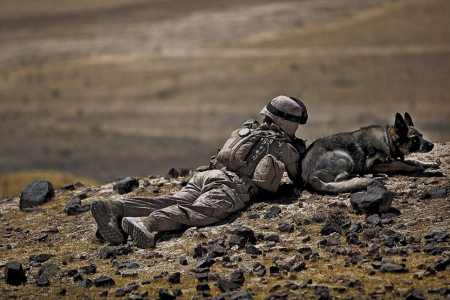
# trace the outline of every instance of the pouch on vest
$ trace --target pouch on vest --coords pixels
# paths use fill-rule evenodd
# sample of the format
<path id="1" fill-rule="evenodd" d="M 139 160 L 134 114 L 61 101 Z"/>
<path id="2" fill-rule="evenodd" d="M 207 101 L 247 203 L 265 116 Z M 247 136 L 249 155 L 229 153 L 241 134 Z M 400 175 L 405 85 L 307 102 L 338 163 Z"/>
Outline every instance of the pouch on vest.
<path id="1" fill-rule="evenodd" d="M 255 130 L 255 127 L 260 124 L 257 121 L 249 120 L 254 122 L 252 123 L 244 123 L 244 127 L 240 129 L 233 131 L 230 137 L 226 142 L 219 152 L 217 156 L 217 161 L 225 166 L 228 170 L 232 171 L 236 171 L 242 168 L 247 167 L 250 162 L 246 160 L 250 152 L 254 146 L 256 144 L 260 141 L 262 137 L 267 136 L 267 133 L 265 131 Z"/>
<path id="2" fill-rule="evenodd" d="M 281 182 L 282 177 L 283 173 L 283 169 L 284 165 L 277 158 L 270 154 L 266 154 L 260 161 L 255 169 L 254 174 L 252 178 L 252 182 L 258 187 L 271 192 L 276 192 Z"/>

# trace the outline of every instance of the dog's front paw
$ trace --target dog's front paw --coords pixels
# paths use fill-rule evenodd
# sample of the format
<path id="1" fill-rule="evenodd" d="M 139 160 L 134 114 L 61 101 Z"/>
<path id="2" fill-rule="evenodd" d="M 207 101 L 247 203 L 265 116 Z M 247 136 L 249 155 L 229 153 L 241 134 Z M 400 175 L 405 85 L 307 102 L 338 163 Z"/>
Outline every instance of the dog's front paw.
<path id="1" fill-rule="evenodd" d="M 421 167 L 423 167 L 425 169 L 438 169 L 440 167 L 441 163 L 440 159 L 435 162 L 420 162 Z"/>
<path id="2" fill-rule="evenodd" d="M 428 164 L 429 165 L 424 168 L 429 168 L 436 169 L 440 168 L 441 164 L 441 160 L 439 158 L 437 161 L 432 163 L 428 163 Z"/>

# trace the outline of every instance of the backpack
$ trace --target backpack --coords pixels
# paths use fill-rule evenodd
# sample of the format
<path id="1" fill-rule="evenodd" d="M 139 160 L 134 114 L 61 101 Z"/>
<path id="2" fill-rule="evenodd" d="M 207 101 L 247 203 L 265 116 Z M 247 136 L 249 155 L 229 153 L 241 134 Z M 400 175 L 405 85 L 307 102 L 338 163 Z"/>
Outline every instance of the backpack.
<path id="1" fill-rule="evenodd" d="M 234 131 L 219 152 L 216 158 L 218 163 L 226 167 L 227 170 L 236 172 L 249 177 L 255 185 L 268 191 L 275 192 L 278 188 L 281 181 L 284 165 L 275 157 L 268 153 L 270 145 L 275 141 L 285 141 L 286 139 L 282 133 L 271 130 L 264 130 L 259 127 L 259 122 L 249 119 L 244 123 L 243 127 Z"/>

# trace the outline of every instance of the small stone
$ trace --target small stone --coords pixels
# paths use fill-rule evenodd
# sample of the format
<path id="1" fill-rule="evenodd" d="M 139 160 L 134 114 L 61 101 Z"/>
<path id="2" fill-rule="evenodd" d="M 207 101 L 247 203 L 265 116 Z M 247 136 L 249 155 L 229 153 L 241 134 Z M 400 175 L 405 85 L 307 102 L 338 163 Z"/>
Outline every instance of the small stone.
<path id="1" fill-rule="evenodd" d="M 257 248 L 256 247 L 252 245 L 252 246 L 247 247 L 246 249 L 246 253 L 249 254 L 254 255 L 258 255 L 262 254 L 262 251 Z"/>
<path id="2" fill-rule="evenodd" d="M 176 272 L 174 273 L 168 278 L 168 282 L 172 283 L 173 284 L 177 284 L 181 282 L 181 274 L 180 272 Z"/>
<path id="3" fill-rule="evenodd" d="M 280 222 L 278 225 L 278 229 L 282 232 L 290 233 L 294 232 L 294 226 L 289 224 L 285 222 Z"/>
<path id="4" fill-rule="evenodd" d="M 54 264 L 47 264 L 43 266 L 42 266 L 38 273 L 40 277 L 41 276 L 52 276 L 56 274 L 56 273 L 60 271 L 60 267 Z"/>
<path id="5" fill-rule="evenodd" d="M 450 296 L 450 288 L 448 287 L 444 287 L 439 289 L 439 294 L 443 296 L 447 296 L 447 298 L 449 294 Z"/>
<path id="6" fill-rule="evenodd" d="M 215 260 L 208 256 L 206 257 L 204 257 L 197 260 L 196 267 L 199 268 L 208 268 L 212 266 L 215 262 Z"/>
<path id="7" fill-rule="evenodd" d="M 299 254 L 292 256 L 284 260 L 280 260 L 276 262 L 276 266 L 281 270 L 291 271 L 294 272 L 298 272 L 304 269 L 305 269 L 306 264 L 303 258 L 300 254 Z"/>
<path id="8" fill-rule="evenodd" d="M 232 282 L 220 279 L 219 279 L 217 284 L 220 291 L 224 293 L 227 292 L 234 291 L 240 289 L 240 285 Z"/>
<path id="9" fill-rule="evenodd" d="M 438 271 L 445 271 L 448 266 L 450 266 L 450 251 L 444 251 L 441 256 L 441 257 L 436 260 L 435 263 L 435 269 Z"/>
<path id="10" fill-rule="evenodd" d="M 102 276 L 94 280 L 94 283 L 96 287 L 112 286 L 115 285 L 115 282 L 111 277 L 107 276 Z"/>
<path id="11" fill-rule="evenodd" d="M 188 261 L 186 257 L 180 257 L 179 263 L 182 265 L 184 265 L 184 266 L 188 265 Z"/>
<path id="12" fill-rule="evenodd" d="M 196 286 L 196 291 L 210 291 L 211 289 L 209 285 L 210 284 L 205 283 L 201 283 Z"/>
<path id="13" fill-rule="evenodd" d="M 105 247 L 100 249 L 99 252 L 99 256 L 101 259 L 105 259 L 114 258 L 117 256 L 118 256 L 118 247 L 116 246 L 107 246 Z"/>
<path id="14" fill-rule="evenodd" d="M 446 198 L 448 194 L 446 189 L 441 188 L 436 186 L 432 186 L 429 193 L 431 199 Z"/>
<path id="15" fill-rule="evenodd" d="M 84 280 L 78 284 L 78 287 L 85 288 L 89 288 L 93 286 L 94 284 L 94 282 L 93 281 L 89 279 L 86 279 Z"/>
<path id="16" fill-rule="evenodd" d="M 448 238 L 449 240 L 450 235 L 445 232 L 435 232 L 425 235 L 425 239 L 428 241 L 435 240 L 433 241 L 440 242 L 445 242 Z"/>
<path id="17" fill-rule="evenodd" d="M 81 194 L 83 195 L 79 195 L 71 196 L 68 201 L 64 209 L 64 211 L 68 216 L 76 215 L 80 214 L 83 210 L 81 204 L 81 199 L 82 201 L 83 197 L 86 197 L 86 194 Z"/>
<path id="18" fill-rule="evenodd" d="M 243 285 L 245 281 L 245 277 L 243 272 L 240 270 L 233 272 L 230 277 L 230 281 L 233 283 L 240 285 Z"/>
<path id="19" fill-rule="evenodd" d="M 342 231 L 340 225 L 335 221 L 331 219 L 327 219 L 322 228 L 320 232 L 321 235 L 328 235 L 334 232 L 341 233 L 342 233 Z"/>
<path id="20" fill-rule="evenodd" d="M 230 300 L 252 300 L 253 298 L 249 292 L 245 291 L 241 291 L 234 293 L 230 296 Z"/>
<path id="21" fill-rule="evenodd" d="M 382 264 L 380 267 L 380 271 L 384 273 L 405 273 L 408 271 L 405 266 L 406 265 L 401 264 L 397 264 L 385 263 L 387 264 Z"/>
<path id="22" fill-rule="evenodd" d="M 30 255 L 29 260 L 34 262 L 41 263 L 42 263 L 56 256 L 57 255 L 47 254 L 40 254 L 38 255 Z"/>
<path id="23" fill-rule="evenodd" d="M 269 272 L 270 276 L 275 277 L 279 277 L 280 275 L 280 268 L 276 266 L 272 266 L 269 268 Z"/>
<path id="24" fill-rule="evenodd" d="M 305 280 L 301 283 L 299 284 L 299 288 L 304 288 L 308 285 L 312 284 L 312 279 L 308 279 L 306 280 Z"/>
<path id="25" fill-rule="evenodd" d="M 136 263 L 124 263 L 126 264 L 121 264 L 118 266 L 118 270 L 129 269 L 136 269 L 140 268 L 140 265 Z"/>
<path id="26" fill-rule="evenodd" d="M 372 263 L 372 267 L 375 269 L 380 269 L 382 264 L 382 262 L 380 261 L 375 261 Z"/>
<path id="27" fill-rule="evenodd" d="M 274 242 L 276 243 L 280 241 L 280 238 L 278 234 L 272 234 L 270 235 L 266 238 L 267 243 L 268 242 Z"/>
<path id="28" fill-rule="evenodd" d="M 69 269 L 66 273 L 67 276 L 73 276 L 78 273 L 79 273 L 77 269 Z"/>
<path id="29" fill-rule="evenodd" d="M 178 171 L 174 168 L 171 168 L 165 176 L 164 179 L 166 180 L 175 179 L 179 177 L 180 175 Z"/>
<path id="30" fill-rule="evenodd" d="M 60 190 L 68 191 L 72 191 L 75 190 L 75 187 L 73 183 L 70 183 L 66 185 L 60 187 Z"/>
<path id="31" fill-rule="evenodd" d="M 359 231 L 363 228 L 361 222 L 357 221 L 355 221 L 351 223 L 349 229 L 350 232 L 354 232 L 355 233 Z"/>
<path id="32" fill-rule="evenodd" d="M 235 235 L 241 236 L 242 237 L 247 241 L 253 244 L 256 243 L 256 239 L 254 231 L 250 228 L 244 226 L 240 226 L 235 232 Z"/>
<path id="33" fill-rule="evenodd" d="M 183 294 L 182 290 L 178 289 L 174 289 L 173 291 L 173 295 L 176 297 L 181 297 Z"/>
<path id="34" fill-rule="evenodd" d="M 201 244 L 198 245 L 198 246 L 194 248 L 194 250 L 192 254 L 193 258 L 203 257 L 208 253 L 208 249 L 206 248 Z"/>
<path id="35" fill-rule="evenodd" d="M 36 281 L 36 285 L 39 287 L 46 287 L 50 286 L 50 284 L 49 280 L 47 276 L 43 276 L 41 277 Z"/>
<path id="36" fill-rule="evenodd" d="M 382 227 L 381 219 L 378 214 L 374 214 L 372 215 L 371 215 L 366 218 L 366 222 L 374 226 L 378 226 Z"/>
<path id="37" fill-rule="evenodd" d="M 131 292 L 131 290 L 129 289 L 119 288 L 121 289 L 117 289 L 115 293 L 115 297 L 123 297 Z"/>
<path id="38" fill-rule="evenodd" d="M 246 239 L 243 237 L 235 234 L 230 238 L 229 243 L 230 247 L 237 246 L 239 250 L 240 249 L 244 248 L 246 244 Z"/>
<path id="39" fill-rule="evenodd" d="M 279 214 L 280 212 L 281 214 L 281 208 L 277 206 L 272 206 L 269 210 L 264 216 L 264 218 L 272 218 Z"/>
<path id="40" fill-rule="evenodd" d="M 159 194 L 161 190 L 160 188 L 154 187 L 149 187 L 145 190 L 148 192 L 150 192 L 154 194 Z"/>
<path id="41" fill-rule="evenodd" d="M 410 199 L 407 201 L 409 205 L 413 205 L 417 204 L 418 200 L 419 199 Z"/>
<path id="42" fill-rule="evenodd" d="M 72 279 L 73 279 L 74 282 L 81 281 L 83 281 L 84 278 L 83 277 L 80 273 L 75 273 L 77 274 L 74 274 Z"/>
<path id="43" fill-rule="evenodd" d="M 412 288 L 410 289 L 404 293 L 405 300 L 422 300 L 427 299 L 424 297 L 424 293 L 420 290 L 416 288 Z"/>
<path id="44" fill-rule="evenodd" d="M 226 247 L 224 240 L 218 239 L 214 239 L 209 242 L 208 250 L 212 258 L 224 256 L 227 252 Z"/>
<path id="45" fill-rule="evenodd" d="M 126 270 L 121 272 L 121 277 L 126 278 L 130 278 L 139 276 L 137 275 L 139 274 L 135 271 L 130 270 Z"/>
<path id="46" fill-rule="evenodd" d="M 312 248 L 308 246 L 302 246 L 298 248 L 297 251 L 298 252 L 302 254 L 310 253 L 312 252 Z"/>
<path id="47" fill-rule="evenodd" d="M 172 300 L 176 298 L 176 296 L 169 293 L 170 292 L 166 289 L 159 289 L 158 294 L 159 299 L 162 300 Z"/>
<path id="48" fill-rule="evenodd" d="M 91 264 L 92 265 L 84 266 L 83 266 L 80 268 L 83 273 L 87 275 L 94 274 L 96 273 L 97 269 L 95 265 Z"/>
<path id="49" fill-rule="evenodd" d="M 65 288 L 61 288 L 59 292 L 55 293 L 58 295 L 56 296 L 65 296 L 67 293 L 67 289 Z"/>

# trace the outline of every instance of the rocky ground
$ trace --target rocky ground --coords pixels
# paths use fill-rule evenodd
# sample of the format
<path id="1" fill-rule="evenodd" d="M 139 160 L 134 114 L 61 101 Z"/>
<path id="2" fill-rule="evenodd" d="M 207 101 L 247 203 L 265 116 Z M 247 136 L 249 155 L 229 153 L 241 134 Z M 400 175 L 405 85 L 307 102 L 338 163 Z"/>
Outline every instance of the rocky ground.
<path id="1" fill-rule="evenodd" d="M 96 198 L 107 199 L 133 196 L 150 197 L 174 192 L 183 186 L 190 175 L 173 178 L 148 177 L 138 178 L 139 186 L 127 194 L 119 195 L 116 182 L 90 187 L 74 184 L 56 188 L 55 195 L 49 202 L 26 212 L 18 210 L 19 196 L 1 199 L 0 276 L 0 289 L 3 299 L 93 299 L 105 297 L 131 299 L 393 299 L 450 299 L 450 199 L 448 195 L 450 168 L 450 143 L 437 143 L 433 152 L 413 156 L 414 158 L 429 161 L 441 160 L 441 167 L 416 176 L 391 176 L 384 181 L 395 196 L 392 209 L 386 214 L 368 216 L 354 212 L 349 204 L 349 194 L 325 196 L 303 191 L 292 197 L 277 197 L 273 199 L 260 199 L 217 225 L 169 233 L 158 233 L 156 248 L 149 250 L 138 249 L 130 239 L 125 245 L 111 246 L 94 237 L 95 225 L 87 205 Z M 81 206 L 67 210 L 65 205 L 81 199 Z M 13 285 L 11 272 L 16 269 L 19 274 L 14 277 L 23 284 Z"/>

